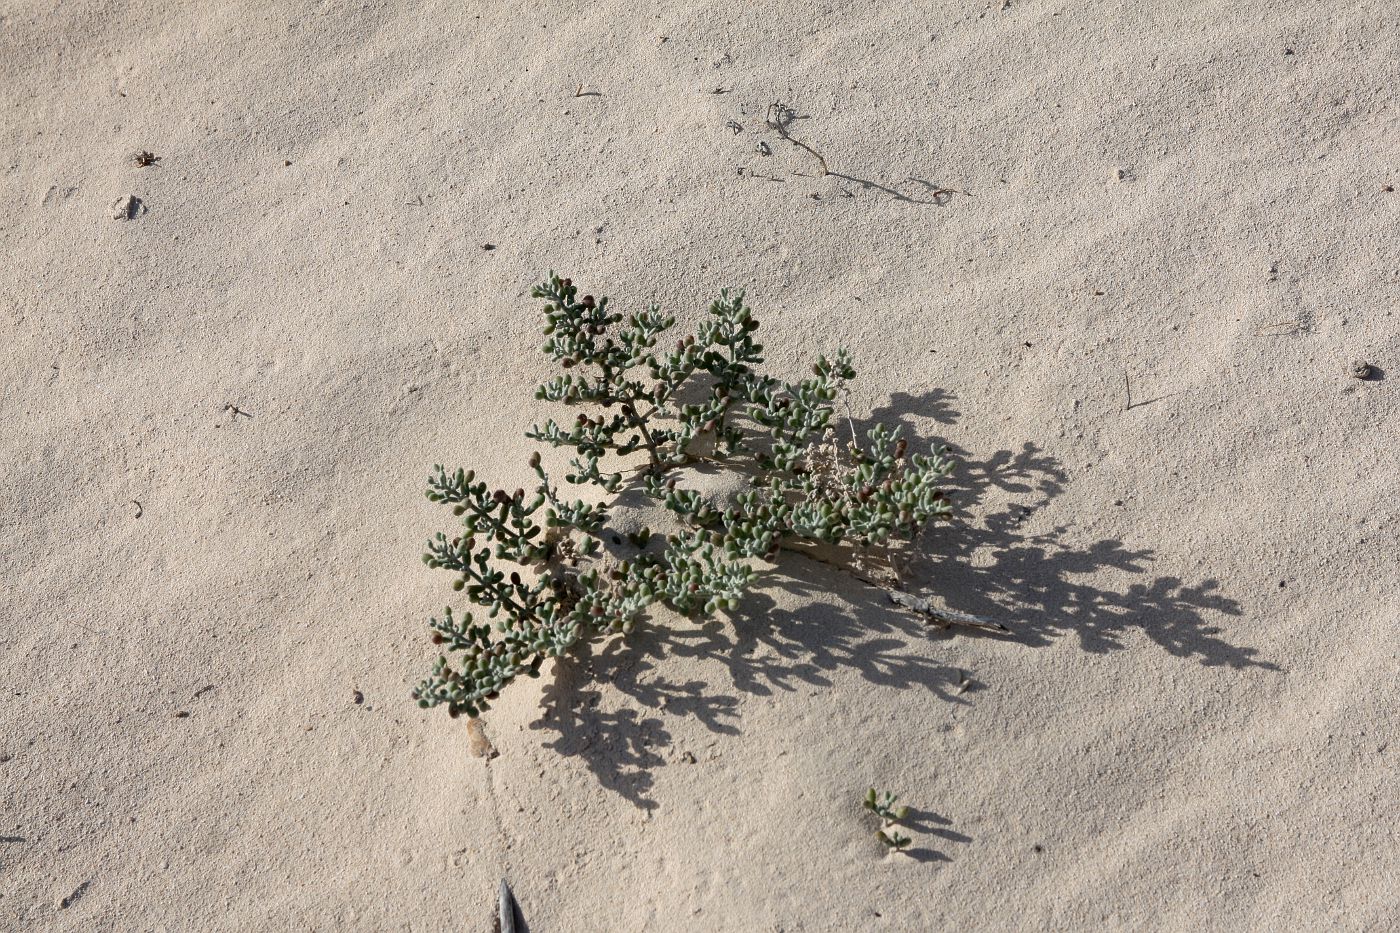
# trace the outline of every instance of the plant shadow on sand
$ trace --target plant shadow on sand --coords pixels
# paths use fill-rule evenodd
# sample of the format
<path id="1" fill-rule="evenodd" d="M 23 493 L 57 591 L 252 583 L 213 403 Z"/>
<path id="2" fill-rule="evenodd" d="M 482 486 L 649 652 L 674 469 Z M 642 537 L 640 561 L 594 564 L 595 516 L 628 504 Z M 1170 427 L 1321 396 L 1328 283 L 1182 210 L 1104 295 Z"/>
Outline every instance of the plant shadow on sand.
<path id="1" fill-rule="evenodd" d="M 762 588 L 750 593 L 730 619 L 640 631 L 630 639 L 615 638 L 587 645 L 573 657 L 561 659 L 542 699 L 545 710 L 531 728 L 557 733 L 548 746 L 562 755 L 581 757 L 603 786 L 646 809 L 656 806 L 649 793 L 671 737 L 660 714 L 696 718 L 715 734 L 737 735 L 740 694 L 755 696 L 829 687 L 833 670 L 848 669 L 879 687 L 922 690 L 941 701 L 968 705 L 976 696 L 969 673 L 927 657 L 916 648 L 940 637 L 984 637 L 1041 648 L 1064 636 L 1074 636 L 1086 652 L 1103 653 L 1124 647 L 1123 632 L 1135 627 L 1170 654 L 1205 665 L 1278 670 L 1252 649 L 1232 644 L 1209 618 L 1243 614 L 1214 578 L 1191 583 L 1174 576 L 1150 576 L 1151 551 L 1106 538 L 1085 546 L 1067 543 L 1065 526 L 1030 534 L 1020 527 L 1064 490 L 1065 475 L 1057 460 L 1030 443 L 980 459 L 938 437 L 921 437 L 917 423 L 953 424 L 959 416 L 950 394 L 937 390 L 918 396 L 900 394 L 851 427 L 861 435 L 875 424 L 900 425 L 916 449 L 945 446 L 957 463 L 946 484 L 958 512 L 916 540 L 904 577 L 906 590 L 926 594 L 950 609 L 1006 624 L 1009 632 L 932 628 L 924 618 L 891 605 L 886 592 L 803 556 L 784 555 L 780 569 L 760 582 L 801 602 L 801 611 L 782 611 Z M 730 685 L 666 679 L 657 662 L 667 655 L 718 661 L 727 669 Z M 1135 574 L 1142 579 L 1116 590 L 1089 581 L 1101 570 Z M 1013 501 L 977 521 L 969 516 L 993 493 Z M 602 709 L 604 684 L 635 702 L 618 710 Z M 967 839 L 945 828 L 938 833 L 959 842 Z M 936 861 L 946 857 L 930 850 L 922 854 Z"/>

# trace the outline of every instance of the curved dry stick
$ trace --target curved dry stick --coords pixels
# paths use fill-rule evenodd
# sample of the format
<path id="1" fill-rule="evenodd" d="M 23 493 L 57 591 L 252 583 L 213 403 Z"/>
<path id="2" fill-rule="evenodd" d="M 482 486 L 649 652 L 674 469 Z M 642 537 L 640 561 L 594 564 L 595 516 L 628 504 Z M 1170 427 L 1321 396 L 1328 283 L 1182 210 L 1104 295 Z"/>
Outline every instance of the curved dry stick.
<path id="1" fill-rule="evenodd" d="M 829 169 L 823 156 L 810 146 L 790 136 L 781 118 L 782 114 L 789 109 L 780 102 L 774 102 L 769 108 L 765 121 L 768 126 L 779 134 L 781 138 L 808 152 L 818 160 L 821 166 L 823 176 L 833 174 Z M 779 118 L 774 119 L 775 110 Z"/>

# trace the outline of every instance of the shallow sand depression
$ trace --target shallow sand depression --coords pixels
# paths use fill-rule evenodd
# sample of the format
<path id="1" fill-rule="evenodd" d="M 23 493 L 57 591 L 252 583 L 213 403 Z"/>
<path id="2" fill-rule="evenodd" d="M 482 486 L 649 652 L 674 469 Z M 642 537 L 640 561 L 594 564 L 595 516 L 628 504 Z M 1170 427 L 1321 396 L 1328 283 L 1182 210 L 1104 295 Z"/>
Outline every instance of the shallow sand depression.
<path id="1" fill-rule="evenodd" d="M 1400 914 L 1396 705 L 1400 609 L 1400 155 L 1400 20 L 1392 3 L 1095 3 L 1041 0 L 908 4 L 39 3 L 21 0 L 0 10 L 0 247 L 3 618 L 0 628 L 0 928 L 30 930 L 492 930 L 498 880 L 508 878 L 531 931 L 740 930 L 1392 929 Z M 956 514 L 921 537 L 914 581 L 939 606 L 1005 622 L 1009 634 L 933 628 L 873 588 L 802 557 L 785 558 L 731 617 L 696 626 L 665 616 L 510 687 L 483 721 L 497 758 L 470 756 L 464 724 L 408 698 L 434 657 L 425 621 L 456 596 L 418 556 L 452 518 L 421 495 L 432 464 L 462 465 L 509 489 L 527 481 L 528 426 L 561 413 L 532 394 L 551 373 L 529 288 L 554 269 L 630 310 L 658 303 L 689 331 L 722 286 L 747 290 L 776 376 L 796 379 L 815 356 L 846 345 L 856 361 L 850 420 L 903 427 L 915 450 L 951 447 Z M 909 853 L 885 855 L 860 802 L 872 783 L 912 806 Z M 784 134 L 767 123 L 776 102 L 790 109 Z"/>

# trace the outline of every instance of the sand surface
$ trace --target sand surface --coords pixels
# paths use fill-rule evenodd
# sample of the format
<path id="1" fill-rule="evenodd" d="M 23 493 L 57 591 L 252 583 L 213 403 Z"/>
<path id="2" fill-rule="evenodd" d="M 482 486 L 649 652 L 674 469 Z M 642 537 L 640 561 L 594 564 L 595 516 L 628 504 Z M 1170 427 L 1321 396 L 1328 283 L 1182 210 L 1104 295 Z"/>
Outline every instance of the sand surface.
<path id="1" fill-rule="evenodd" d="M 0 391 L 0 928 L 28 930 L 490 930 L 497 881 L 509 877 L 532 931 L 1396 929 L 1400 908 L 1396 718 L 1400 601 L 1400 121 L 1400 13 L 1387 2 L 589 3 L 10 3 L 0 5 Z M 528 425 L 556 413 L 530 393 L 548 373 L 529 287 L 553 268 L 633 309 L 657 301 L 690 327 L 722 285 L 747 288 L 778 376 L 841 344 L 856 354 L 855 422 L 896 424 L 957 452 L 958 520 L 926 535 L 915 568 L 923 591 L 951 608 L 1005 620 L 1010 637 L 932 630 L 872 589 L 794 557 L 724 624 L 666 627 L 607 644 L 508 691 L 484 723 L 500 757 L 471 758 L 462 724 L 408 700 L 433 655 L 424 622 L 454 595 L 418 554 L 451 519 L 421 496 L 432 463 L 461 464 L 510 487 L 524 479 Z M 885 857 L 858 801 L 872 782 L 915 807 L 912 853 Z M 797 111 L 791 134 L 821 153 L 833 174 L 763 125 L 775 100 Z M 1358 358 L 1378 368 L 1367 382 L 1346 372 Z"/>

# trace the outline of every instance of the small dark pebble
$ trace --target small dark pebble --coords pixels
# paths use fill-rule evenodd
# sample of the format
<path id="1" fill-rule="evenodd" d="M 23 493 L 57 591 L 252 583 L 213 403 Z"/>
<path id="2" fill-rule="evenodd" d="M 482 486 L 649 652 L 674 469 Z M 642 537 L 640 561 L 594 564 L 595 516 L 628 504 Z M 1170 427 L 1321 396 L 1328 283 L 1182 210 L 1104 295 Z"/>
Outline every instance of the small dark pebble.
<path id="1" fill-rule="evenodd" d="M 482 245 L 482 250 L 490 251 L 496 249 L 496 246 L 493 244 L 487 243 Z"/>
<path id="2" fill-rule="evenodd" d="M 1291 56 L 1295 54 L 1293 48 L 1285 48 L 1283 54 L 1286 56 Z"/>
<path id="3" fill-rule="evenodd" d="M 359 690 L 353 690 L 353 702 L 357 705 L 363 704 L 365 699 L 363 693 Z"/>
<path id="4" fill-rule="evenodd" d="M 1393 193 L 1395 189 L 1393 185 L 1387 184 L 1382 187 L 1382 191 L 1388 193 Z"/>
<path id="5" fill-rule="evenodd" d="M 1373 373 L 1373 369 L 1370 364 L 1363 361 L 1357 360 L 1350 363 L 1350 374 L 1357 379 L 1365 380 L 1370 378 Z"/>
<path id="6" fill-rule="evenodd" d="M 179 711 L 174 714 L 175 718 L 189 718 L 191 714 L 189 711 Z"/>
<path id="7" fill-rule="evenodd" d="M 1044 847 L 1040 844 L 1034 844 L 1032 848 L 1035 853 L 1039 854 L 1044 852 Z"/>

